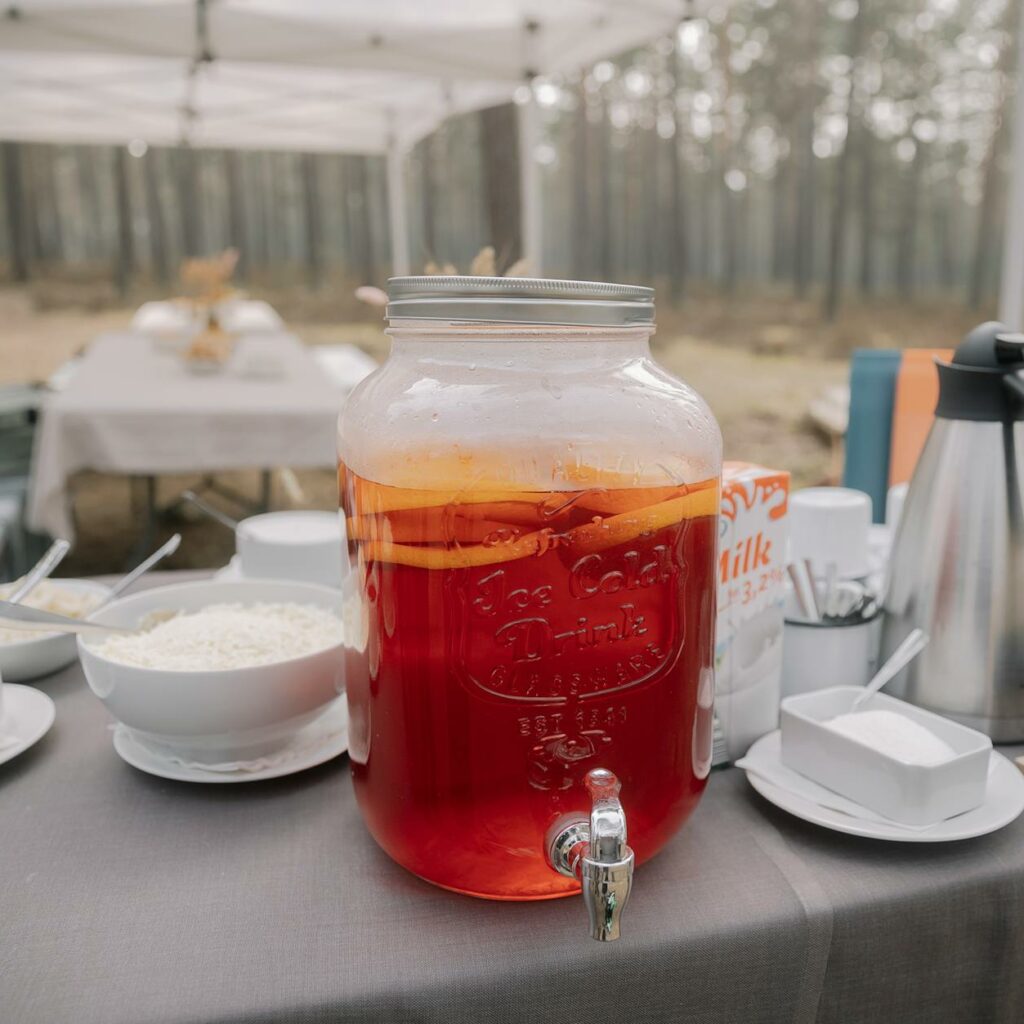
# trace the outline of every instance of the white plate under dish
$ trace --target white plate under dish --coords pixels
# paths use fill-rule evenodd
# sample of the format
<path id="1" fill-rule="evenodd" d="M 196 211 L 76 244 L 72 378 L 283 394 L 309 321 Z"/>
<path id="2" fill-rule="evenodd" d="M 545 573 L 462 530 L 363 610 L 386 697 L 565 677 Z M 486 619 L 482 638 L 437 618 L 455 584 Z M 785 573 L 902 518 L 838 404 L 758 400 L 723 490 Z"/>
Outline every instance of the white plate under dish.
<path id="1" fill-rule="evenodd" d="M 894 823 L 855 817 L 826 804 L 843 799 L 786 767 L 781 760 L 781 732 L 777 730 L 757 740 L 746 756 L 753 761 L 761 761 L 775 779 L 787 779 L 785 786 L 768 780 L 753 770 L 747 770 L 748 781 L 759 794 L 781 809 L 801 819 L 828 829 L 859 836 L 889 841 L 925 843 L 959 841 L 994 832 L 1016 819 L 1024 810 L 1024 777 L 1014 764 L 1002 755 L 992 752 L 986 799 L 981 806 L 927 828 L 913 829 Z"/>
<path id="2" fill-rule="evenodd" d="M 51 698 L 46 694 L 32 687 L 9 683 L 3 683 L 3 716 L 0 720 L 0 738 L 5 737 L 13 739 L 13 743 L 0 746 L 0 764 L 5 763 L 32 746 L 48 732 L 55 718 L 55 707 Z"/>
<path id="3" fill-rule="evenodd" d="M 219 581 L 241 581 L 247 578 L 242 569 L 240 557 L 236 554 L 230 560 L 227 564 L 213 574 L 213 579 Z"/>
<path id="4" fill-rule="evenodd" d="M 326 762 L 346 752 L 348 745 L 348 716 L 346 699 L 343 695 L 318 718 L 297 732 L 292 740 L 277 753 L 253 761 L 207 766 L 156 751 L 147 745 L 128 727 L 119 722 L 114 728 L 113 743 L 115 751 L 128 764 L 149 774 L 177 781 L 220 784 L 267 780 L 303 771 Z"/>
<path id="5" fill-rule="evenodd" d="M 220 569 L 214 574 L 213 579 L 220 581 L 236 581 L 245 579 L 241 566 L 239 555 L 233 555 L 228 564 Z"/>

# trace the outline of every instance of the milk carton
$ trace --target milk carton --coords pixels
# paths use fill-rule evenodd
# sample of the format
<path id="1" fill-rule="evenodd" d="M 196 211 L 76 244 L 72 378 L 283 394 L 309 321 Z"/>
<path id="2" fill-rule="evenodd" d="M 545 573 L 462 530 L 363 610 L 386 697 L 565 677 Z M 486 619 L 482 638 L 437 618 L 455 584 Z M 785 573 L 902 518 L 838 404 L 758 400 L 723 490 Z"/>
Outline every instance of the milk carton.
<path id="1" fill-rule="evenodd" d="M 730 759 L 741 757 L 754 740 L 778 727 L 782 654 L 784 586 L 788 532 L 789 474 L 746 463 L 727 462 L 723 468 L 722 507 L 719 525 L 717 634 L 716 639 L 716 732 Z"/>

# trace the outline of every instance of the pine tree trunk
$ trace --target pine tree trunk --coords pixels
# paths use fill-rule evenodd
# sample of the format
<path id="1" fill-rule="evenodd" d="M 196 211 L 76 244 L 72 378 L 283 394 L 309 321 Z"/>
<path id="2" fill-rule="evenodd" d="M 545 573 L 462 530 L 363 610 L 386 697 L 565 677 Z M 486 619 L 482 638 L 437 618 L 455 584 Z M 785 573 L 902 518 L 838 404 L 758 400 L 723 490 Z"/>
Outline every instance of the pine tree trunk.
<path id="1" fill-rule="evenodd" d="M 897 287 L 900 297 L 904 299 L 912 298 L 916 285 L 916 264 L 919 203 L 919 191 L 925 148 L 923 143 L 918 142 L 906 178 L 902 206 L 903 214 L 897 244 L 897 265 L 896 269 Z"/>
<path id="2" fill-rule="evenodd" d="M 865 127 L 863 131 L 861 149 L 860 188 L 860 224 L 861 228 L 860 249 L 859 284 L 861 295 L 866 296 L 872 294 L 874 287 L 875 221 L 874 175 L 875 161 L 875 143 L 873 134 Z"/>
<path id="3" fill-rule="evenodd" d="M 178 201 L 182 227 L 185 256 L 192 257 L 200 255 L 201 245 L 199 214 L 198 176 L 196 172 L 195 155 L 191 149 L 183 147 L 177 151 L 177 179 Z"/>
<path id="4" fill-rule="evenodd" d="M 114 151 L 114 174 L 115 202 L 117 219 L 116 250 L 114 268 L 114 276 L 119 295 L 125 296 L 129 288 L 135 260 L 134 253 L 131 199 L 129 189 L 127 161 L 129 157 L 124 146 L 117 146 Z"/>
<path id="5" fill-rule="evenodd" d="M 319 190 L 315 159 L 312 154 L 306 153 L 301 156 L 302 190 L 304 221 L 305 259 L 307 282 L 313 287 L 319 287 L 322 282 L 322 259 L 321 248 L 322 244 L 319 205 Z"/>
<path id="6" fill-rule="evenodd" d="M 22 283 L 28 281 L 30 273 L 30 261 L 25 220 L 25 202 L 21 161 L 21 146 L 17 143 L 6 141 L 0 144 L 2 155 L 5 209 L 11 277 L 15 282 Z"/>
<path id="7" fill-rule="evenodd" d="M 790 260 L 790 244 L 791 236 L 787 228 L 791 221 L 789 212 L 790 194 L 786 187 L 791 171 L 791 161 L 787 158 L 777 163 L 772 184 L 772 277 L 776 282 L 792 275 Z"/>
<path id="8" fill-rule="evenodd" d="M 422 222 L 423 242 L 426 258 L 439 263 L 443 262 L 444 257 L 438 252 L 437 243 L 435 208 L 433 134 L 424 139 L 419 148 L 421 191 L 420 202 L 422 214 Z"/>
<path id="9" fill-rule="evenodd" d="M 640 250 L 643 278 L 650 285 L 654 285 L 659 263 L 658 259 L 659 221 L 659 190 L 658 157 L 660 148 L 657 132 L 654 127 L 644 129 L 644 143 L 641 158 L 642 163 L 638 180 L 642 185 L 641 205 L 642 213 L 643 236 L 640 240 Z"/>
<path id="10" fill-rule="evenodd" d="M 611 165 L 613 155 L 610 126 L 607 104 L 602 98 L 597 164 L 598 174 L 598 217 L 599 233 L 598 266 L 601 279 L 607 281 L 611 280 L 613 275 L 613 250 L 611 212 Z"/>
<path id="11" fill-rule="evenodd" d="M 519 179 L 518 130 L 516 109 L 511 103 L 482 110 L 479 115 L 481 142 L 483 153 L 483 179 L 486 215 L 490 245 L 495 249 L 497 265 L 500 273 L 521 257 L 522 248 Z"/>
<path id="12" fill-rule="evenodd" d="M 143 158 L 143 177 L 146 201 L 149 247 L 153 278 L 161 284 L 166 285 L 170 278 L 170 264 L 164 219 L 159 188 L 158 168 L 156 164 L 157 152 L 150 149 Z"/>
<path id="13" fill-rule="evenodd" d="M 367 157 L 360 156 L 353 159 L 353 180 L 359 200 L 355 205 L 358 212 L 357 227 L 354 233 L 359 242 L 357 250 L 360 256 L 359 264 L 362 284 L 373 284 L 376 279 L 376 263 L 367 169 Z"/>
<path id="14" fill-rule="evenodd" d="M 245 187 L 242 164 L 242 154 L 235 150 L 226 150 L 224 154 L 224 176 L 226 188 L 226 195 L 228 230 L 228 244 L 238 250 L 239 255 L 236 271 L 237 278 L 241 281 L 247 280 L 250 259 L 249 242 L 245 212 Z"/>
<path id="15" fill-rule="evenodd" d="M 801 299 L 806 296 L 811 280 L 813 269 L 815 226 L 815 157 L 813 150 L 814 107 L 809 102 L 801 113 L 797 134 L 798 138 L 794 197 L 793 252 L 794 294 Z"/>
<path id="16" fill-rule="evenodd" d="M 590 186 L 589 131 L 586 92 L 582 83 L 577 92 L 577 107 L 572 130 L 572 150 L 573 186 L 571 200 L 573 232 L 572 271 L 574 276 L 584 279 L 593 276 L 593 244 L 590 208 Z"/>
<path id="17" fill-rule="evenodd" d="M 679 305 L 685 293 L 687 273 L 687 228 L 684 204 L 684 173 L 680 150 L 682 123 L 678 108 L 679 76 L 679 59 L 677 38 L 673 35 L 673 47 L 669 57 L 669 77 L 671 121 L 673 130 L 669 143 L 669 205 L 668 260 L 670 283 L 670 301 L 674 307 Z"/>
<path id="18" fill-rule="evenodd" d="M 934 228 L 936 240 L 938 284 L 944 292 L 948 292 L 954 285 L 956 276 L 955 259 L 953 241 L 952 214 L 956 199 L 955 191 L 951 181 L 944 190 L 934 210 Z"/>
<path id="19" fill-rule="evenodd" d="M 856 76 L 860 61 L 865 18 L 868 0 L 860 0 L 856 13 L 850 24 L 847 52 L 850 62 L 849 87 L 846 104 L 847 131 L 842 150 L 837 159 L 836 172 L 833 190 L 833 201 L 829 247 L 828 275 L 824 307 L 825 319 L 834 321 L 839 308 L 848 215 L 848 199 L 850 168 L 855 159 L 861 133 L 861 115 Z"/>
<path id="20" fill-rule="evenodd" d="M 999 161 L 1006 146 L 1008 131 L 1007 91 L 1004 96 L 997 127 L 993 133 L 984 163 L 982 197 L 979 210 L 973 257 L 969 282 L 968 301 L 970 308 L 979 309 L 985 294 L 992 248 L 999 191 Z"/>

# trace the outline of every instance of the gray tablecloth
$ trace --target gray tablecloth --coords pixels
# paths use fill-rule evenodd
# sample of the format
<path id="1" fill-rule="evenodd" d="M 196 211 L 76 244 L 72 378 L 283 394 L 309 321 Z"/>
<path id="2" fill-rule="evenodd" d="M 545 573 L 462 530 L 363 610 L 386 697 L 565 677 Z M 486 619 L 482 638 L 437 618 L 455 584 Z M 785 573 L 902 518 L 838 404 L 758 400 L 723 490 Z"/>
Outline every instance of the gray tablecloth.
<path id="1" fill-rule="evenodd" d="M 57 724 L 38 746 L 0 768 L 0 1020 L 6 1024 L 145 1024 L 164 1022 L 514 1021 L 831 1022 L 1019 1022 L 1024 1020 L 1024 818 L 990 837 L 949 845 L 888 844 L 834 834 L 795 820 L 759 799 L 736 769 L 714 773 L 698 812 L 658 858 L 639 868 L 620 943 L 600 945 L 586 938 L 584 907 L 577 899 L 528 904 L 482 902 L 435 889 L 404 872 L 378 850 L 360 822 L 344 758 L 287 779 L 249 785 L 201 786 L 154 779 L 122 763 L 112 750 L 109 718 L 75 666 L 38 684 L 57 701 Z"/>

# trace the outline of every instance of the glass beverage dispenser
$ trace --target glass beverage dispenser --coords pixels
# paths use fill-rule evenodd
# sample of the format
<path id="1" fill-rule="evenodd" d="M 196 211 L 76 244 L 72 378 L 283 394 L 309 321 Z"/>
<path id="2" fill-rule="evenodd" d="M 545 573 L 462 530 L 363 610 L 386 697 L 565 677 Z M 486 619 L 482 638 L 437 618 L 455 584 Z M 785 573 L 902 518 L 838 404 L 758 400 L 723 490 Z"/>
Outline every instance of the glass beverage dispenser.
<path id="1" fill-rule="evenodd" d="M 389 288 L 390 359 L 352 393 L 339 420 L 339 485 L 353 570 L 346 583 L 346 646 L 351 765 L 358 802 L 370 831 L 391 858 L 429 882 L 470 895 L 517 901 L 585 893 L 595 938 L 614 938 L 636 864 L 656 854 L 694 809 L 704 787 L 711 762 L 716 553 L 721 441 L 717 424 L 702 399 L 652 359 L 653 292 L 648 288 L 568 281 L 437 276 L 393 279 Z"/>

